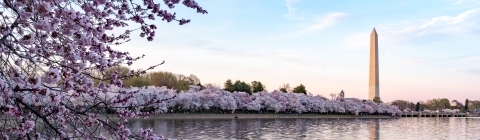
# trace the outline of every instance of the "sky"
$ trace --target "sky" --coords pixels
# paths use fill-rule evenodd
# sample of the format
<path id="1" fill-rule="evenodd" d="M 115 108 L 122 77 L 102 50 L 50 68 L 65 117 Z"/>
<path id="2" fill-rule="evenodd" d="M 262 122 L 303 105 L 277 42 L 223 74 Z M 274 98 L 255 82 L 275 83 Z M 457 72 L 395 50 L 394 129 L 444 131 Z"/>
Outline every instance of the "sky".
<path id="1" fill-rule="evenodd" d="M 200 78 L 201 82 L 222 85 L 228 79 L 246 81 L 244 82 L 261 81 L 270 92 L 277 89 L 286 82 L 292 87 L 304 84 L 308 93 L 329 97 L 329 93 L 338 93 L 343 89 L 347 98 L 351 97 L 363 99 L 368 98 L 369 64 L 369 37 L 373 28 L 377 30 L 379 42 L 379 65 L 380 97 L 385 102 L 401 99 L 414 102 L 437 98 L 446 98 L 463 102 L 467 98 L 471 100 L 480 100 L 480 1 L 458 0 L 444 0 L 428 1 L 408 0 L 386 1 L 375 0 L 367 1 L 356 1 L 276 0 L 196 0 L 209 13 L 204 15 L 199 14 L 193 9 L 178 5 L 169 11 L 176 12 L 177 18 L 192 19 L 190 23 L 180 26 L 176 23 L 168 23 L 158 19 L 150 23 L 157 24 L 158 30 L 153 42 L 139 37 L 135 31 L 132 35 L 132 41 L 113 48 L 118 50 L 129 51 L 132 56 L 146 55 L 146 57 L 134 63 L 132 69 L 145 68 L 160 63 L 165 60 L 165 64 L 158 67 L 153 71 L 168 71 L 173 73 L 186 75 L 193 74 Z"/>

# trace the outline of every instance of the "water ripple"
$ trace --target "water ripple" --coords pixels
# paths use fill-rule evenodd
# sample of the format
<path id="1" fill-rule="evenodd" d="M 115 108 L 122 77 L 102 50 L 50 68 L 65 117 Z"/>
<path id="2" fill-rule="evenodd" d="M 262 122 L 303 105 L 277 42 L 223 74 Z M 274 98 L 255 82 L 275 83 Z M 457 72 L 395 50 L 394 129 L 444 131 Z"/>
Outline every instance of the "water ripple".
<path id="1" fill-rule="evenodd" d="M 310 140 L 320 139 L 325 140 L 343 139 L 341 140 L 367 140 L 390 139 L 400 140 L 431 139 L 439 139 L 443 140 L 452 139 L 458 139 L 467 140 L 480 138 L 480 118 L 403 118 L 399 119 L 210 119 L 206 120 L 196 119 L 181 120 L 175 119 L 160 119 L 132 120 L 130 126 L 134 131 L 142 127 L 144 128 L 149 127 L 154 128 L 155 133 L 169 138 L 184 139 L 287 139 Z"/>

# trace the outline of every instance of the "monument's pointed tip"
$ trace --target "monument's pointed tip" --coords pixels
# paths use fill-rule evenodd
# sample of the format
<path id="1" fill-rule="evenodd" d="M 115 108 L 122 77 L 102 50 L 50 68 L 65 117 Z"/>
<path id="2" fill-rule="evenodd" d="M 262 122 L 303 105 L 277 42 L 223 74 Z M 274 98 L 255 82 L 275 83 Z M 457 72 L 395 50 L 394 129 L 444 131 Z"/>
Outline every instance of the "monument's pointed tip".
<path id="1" fill-rule="evenodd" d="M 372 34 L 376 34 L 376 31 L 375 26 L 372 31 Z"/>

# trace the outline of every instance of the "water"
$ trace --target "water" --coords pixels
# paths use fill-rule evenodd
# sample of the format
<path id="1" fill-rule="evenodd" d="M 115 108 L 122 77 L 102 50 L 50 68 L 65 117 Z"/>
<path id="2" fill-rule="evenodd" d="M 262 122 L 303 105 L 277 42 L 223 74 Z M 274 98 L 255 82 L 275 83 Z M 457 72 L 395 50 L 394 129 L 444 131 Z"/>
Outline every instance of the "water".
<path id="1" fill-rule="evenodd" d="M 162 119 L 132 120 L 130 127 L 134 130 L 141 128 L 152 127 L 157 134 L 170 138 L 185 139 L 285 139 L 303 139 L 307 140 L 320 139 L 362 140 L 392 139 L 396 140 L 433 139 L 476 140 L 480 139 L 480 118 L 455 118 L 410 118 L 388 119 L 190 119 L 186 120 L 170 119 Z"/>

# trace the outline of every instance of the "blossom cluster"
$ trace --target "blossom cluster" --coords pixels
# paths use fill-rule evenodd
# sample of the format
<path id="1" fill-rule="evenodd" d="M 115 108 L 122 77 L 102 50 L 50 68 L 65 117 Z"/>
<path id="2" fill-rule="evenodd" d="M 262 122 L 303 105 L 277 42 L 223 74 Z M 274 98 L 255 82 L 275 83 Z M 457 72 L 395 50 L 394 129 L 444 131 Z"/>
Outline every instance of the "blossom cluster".
<path id="1" fill-rule="evenodd" d="M 120 111 L 112 117 L 119 117 L 121 121 L 113 122 L 111 116 L 100 116 L 90 110 L 103 106 L 111 106 L 112 103 L 106 101 L 103 95 L 113 86 L 123 88 L 122 79 L 143 73 L 159 65 L 155 65 L 142 71 L 132 71 L 127 75 L 120 77 L 116 72 L 107 78 L 95 76 L 94 72 L 103 72 L 109 68 L 125 64 L 130 65 L 144 56 L 130 56 L 128 52 L 115 50 L 114 46 L 130 41 L 130 36 L 135 33 L 149 41 L 154 39 L 157 27 L 154 23 L 156 18 L 169 22 L 177 22 L 182 26 L 191 20 L 179 18 L 169 10 L 180 4 L 193 9 L 202 14 L 208 13 L 193 0 L 146 0 L 140 1 L 122 0 L 4 0 L 0 2 L 0 67 L 0 122 L 0 139 L 8 139 L 9 135 L 18 136 L 18 139 L 103 139 L 107 138 L 120 139 L 142 138 L 149 139 L 162 139 L 151 134 L 149 129 L 131 133 L 125 122 L 131 117 L 145 116 L 144 113 L 136 113 L 130 110 Z M 108 130 L 108 136 L 98 133 L 100 129 Z M 130 99 L 132 97 L 120 96 L 119 102 Z M 122 90 L 122 95 L 133 94 Z M 161 101 L 152 101 L 148 103 L 153 104 Z M 99 82 L 98 86 L 95 82 Z"/>

